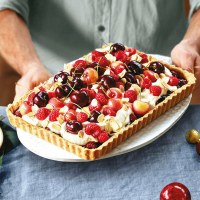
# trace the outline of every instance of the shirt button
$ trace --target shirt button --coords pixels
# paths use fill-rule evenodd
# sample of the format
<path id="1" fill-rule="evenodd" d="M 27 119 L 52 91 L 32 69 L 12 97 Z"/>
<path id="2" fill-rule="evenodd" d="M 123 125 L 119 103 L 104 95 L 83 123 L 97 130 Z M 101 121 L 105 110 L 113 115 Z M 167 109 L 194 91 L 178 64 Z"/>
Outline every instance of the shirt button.
<path id="1" fill-rule="evenodd" d="M 98 27 L 98 31 L 102 32 L 105 31 L 105 27 L 103 25 L 99 25 Z"/>

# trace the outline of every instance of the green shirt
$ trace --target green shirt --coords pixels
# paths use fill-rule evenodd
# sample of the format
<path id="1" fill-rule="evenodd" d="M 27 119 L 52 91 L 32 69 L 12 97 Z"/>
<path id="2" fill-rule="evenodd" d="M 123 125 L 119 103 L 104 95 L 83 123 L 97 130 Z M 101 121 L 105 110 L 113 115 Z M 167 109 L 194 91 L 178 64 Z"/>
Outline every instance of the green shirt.
<path id="1" fill-rule="evenodd" d="M 63 64 L 73 60 L 87 53 L 95 48 L 101 47 L 103 43 L 114 42 L 119 42 L 129 46 L 134 47 L 144 52 L 168 55 L 174 46 L 182 39 L 187 27 L 187 20 L 184 15 L 184 0 L 0 0 L 0 10 L 8 8 L 17 12 L 26 22 L 30 30 L 37 51 L 41 59 L 48 69 L 54 73 L 63 68 Z M 200 5 L 200 0 L 190 0 L 190 11 L 189 18 Z"/>

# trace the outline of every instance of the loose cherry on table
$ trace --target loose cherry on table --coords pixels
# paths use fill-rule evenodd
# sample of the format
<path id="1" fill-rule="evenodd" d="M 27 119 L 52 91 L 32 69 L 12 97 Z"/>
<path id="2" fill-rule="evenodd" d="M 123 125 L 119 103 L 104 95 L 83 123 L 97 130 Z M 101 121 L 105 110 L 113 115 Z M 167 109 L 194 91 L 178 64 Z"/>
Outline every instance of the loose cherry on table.
<path id="1" fill-rule="evenodd" d="M 191 196 L 190 192 L 186 186 L 181 183 L 175 182 L 169 184 L 163 188 L 160 194 L 160 200 L 191 200 Z"/>
<path id="2" fill-rule="evenodd" d="M 47 104 L 49 100 L 49 96 L 48 96 L 47 92 L 42 91 L 38 92 L 34 97 L 33 100 L 33 104 L 35 104 L 39 107 L 45 107 Z"/>

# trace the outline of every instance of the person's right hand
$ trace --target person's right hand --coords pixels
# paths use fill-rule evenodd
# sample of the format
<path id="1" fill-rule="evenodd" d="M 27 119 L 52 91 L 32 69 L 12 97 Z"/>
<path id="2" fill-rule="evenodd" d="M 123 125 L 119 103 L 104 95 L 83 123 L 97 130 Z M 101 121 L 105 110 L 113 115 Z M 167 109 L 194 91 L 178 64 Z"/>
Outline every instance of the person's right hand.
<path id="1" fill-rule="evenodd" d="M 37 67 L 33 66 L 35 67 L 30 67 L 24 75 L 22 75 L 22 76 L 16 84 L 16 89 L 15 87 L 16 94 L 15 99 L 17 99 L 27 92 L 28 90 L 33 89 L 33 88 L 41 83 L 42 83 L 50 78 L 51 74 L 42 66 L 43 67 L 39 66 Z"/>

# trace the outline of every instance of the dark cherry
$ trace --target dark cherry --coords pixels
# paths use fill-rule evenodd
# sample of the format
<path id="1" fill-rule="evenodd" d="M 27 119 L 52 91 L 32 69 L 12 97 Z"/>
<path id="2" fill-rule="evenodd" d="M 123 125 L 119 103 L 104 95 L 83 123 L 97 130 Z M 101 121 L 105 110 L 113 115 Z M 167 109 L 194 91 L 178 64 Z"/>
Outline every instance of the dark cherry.
<path id="1" fill-rule="evenodd" d="M 115 87 L 116 86 L 116 82 L 112 76 L 108 75 L 104 75 L 101 80 L 101 82 L 104 88 L 109 89 L 107 88 Z"/>
<path id="2" fill-rule="evenodd" d="M 63 84 L 67 82 L 69 74 L 66 72 L 61 72 L 57 74 L 54 76 L 54 82 L 60 82 L 57 80 L 61 79 L 62 80 L 61 83 L 63 83 Z"/>
<path id="3" fill-rule="evenodd" d="M 84 87 L 86 86 L 82 80 L 78 77 L 74 77 L 76 78 L 71 82 L 70 81 L 70 85 L 76 90 L 79 90 Z"/>
<path id="4" fill-rule="evenodd" d="M 72 68 L 70 72 L 70 75 L 74 77 L 81 77 L 81 76 L 83 73 L 85 69 L 82 67 L 78 67 L 76 68 Z"/>
<path id="5" fill-rule="evenodd" d="M 158 74 L 163 73 L 164 73 L 165 69 L 163 64 L 159 62 L 152 62 L 149 67 L 150 70 Z"/>
<path id="6" fill-rule="evenodd" d="M 160 103 L 165 100 L 168 95 L 163 95 L 157 100 L 156 105 Z"/>
<path id="7" fill-rule="evenodd" d="M 137 81 L 133 74 L 130 72 L 126 72 L 125 76 L 124 77 L 128 82 L 134 84 L 132 83 L 137 83 Z"/>
<path id="8" fill-rule="evenodd" d="M 95 110 L 94 110 L 91 115 L 89 119 L 90 122 L 94 122 L 97 123 L 97 119 L 98 117 L 101 113 Z"/>
<path id="9" fill-rule="evenodd" d="M 182 87 L 183 85 L 187 84 L 187 80 L 185 79 L 179 79 L 178 88 Z"/>
<path id="10" fill-rule="evenodd" d="M 63 86 L 62 84 L 62 87 L 66 94 L 66 96 L 68 96 L 72 89 L 68 84 L 64 84 Z"/>
<path id="11" fill-rule="evenodd" d="M 191 196 L 190 192 L 186 186 L 181 183 L 177 182 L 174 182 L 169 184 L 163 188 L 160 194 L 160 200 L 191 200 Z"/>
<path id="12" fill-rule="evenodd" d="M 173 70 L 171 71 L 172 75 L 173 76 L 174 76 L 178 78 L 180 78 L 179 74 L 177 74 L 179 73 Z"/>
<path id="13" fill-rule="evenodd" d="M 143 73 L 143 65 L 140 63 L 136 61 L 130 61 L 127 66 L 128 66 L 129 70 L 135 75 L 138 75 Z"/>
<path id="14" fill-rule="evenodd" d="M 44 107 L 48 104 L 49 98 L 48 94 L 46 93 L 48 92 L 42 91 L 38 92 L 34 97 L 33 100 L 33 104 L 35 104 L 39 107 Z"/>
<path id="15" fill-rule="evenodd" d="M 77 132 L 79 131 L 83 128 L 81 123 L 77 121 L 70 121 L 66 123 L 66 130 L 71 133 L 75 134 L 79 133 Z"/>
<path id="16" fill-rule="evenodd" d="M 82 107 L 83 107 L 89 104 L 89 96 L 86 91 L 74 91 L 70 96 L 70 100 L 74 103 Z"/>
<path id="17" fill-rule="evenodd" d="M 196 151 L 199 156 L 200 154 L 200 142 L 197 142 L 196 145 Z"/>
<path id="18" fill-rule="evenodd" d="M 123 44 L 119 43 L 115 43 L 111 45 L 110 50 L 111 53 L 114 53 L 121 50 L 122 51 L 126 50 L 125 49 L 125 46 Z"/>
<path id="19" fill-rule="evenodd" d="M 128 82 L 126 82 L 125 85 L 125 90 L 128 90 L 130 88 L 132 84 Z"/>
<path id="20" fill-rule="evenodd" d="M 67 96 L 67 94 L 63 88 L 62 86 L 58 86 L 55 90 L 55 94 L 58 98 L 62 98 L 66 96 Z"/>

